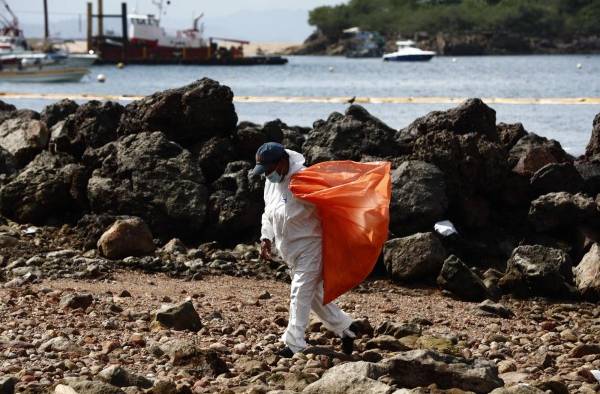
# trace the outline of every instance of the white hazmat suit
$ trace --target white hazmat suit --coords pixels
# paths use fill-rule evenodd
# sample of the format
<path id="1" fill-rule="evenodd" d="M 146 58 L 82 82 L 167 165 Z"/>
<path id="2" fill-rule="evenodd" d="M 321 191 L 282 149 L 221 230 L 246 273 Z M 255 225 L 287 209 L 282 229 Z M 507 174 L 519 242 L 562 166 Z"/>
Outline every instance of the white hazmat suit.
<path id="1" fill-rule="evenodd" d="M 314 205 L 296 198 L 289 189 L 291 176 L 304 168 L 305 159 L 300 153 L 285 149 L 289 156 L 289 170 L 282 182 L 274 183 L 266 180 L 264 191 L 265 210 L 262 216 L 261 239 L 274 240 L 275 248 L 290 268 L 292 278 L 289 317 L 289 323 L 281 339 L 294 353 L 298 352 L 306 348 L 305 333 L 311 309 L 329 330 L 340 336 L 346 335 L 354 338 L 354 333 L 348 329 L 353 320 L 334 303 L 323 305 L 322 252 L 322 238 L 321 223 Z"/>

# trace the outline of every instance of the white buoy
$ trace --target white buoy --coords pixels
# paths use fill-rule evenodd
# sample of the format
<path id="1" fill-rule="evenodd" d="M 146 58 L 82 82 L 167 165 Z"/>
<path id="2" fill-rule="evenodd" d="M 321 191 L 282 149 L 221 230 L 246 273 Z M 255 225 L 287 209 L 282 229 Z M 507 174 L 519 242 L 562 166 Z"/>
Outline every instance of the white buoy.
<path id="1" fill-rule="evenodd" d="M 583 67 L 581 63 L 578 63 L 576 67 L 578 68 L 576 69 L 582 69 L 582 67 Z"/>
<path id="2" fill-rule="evenodd" d="M 456 58 L 452 58 L 452 62 L 456 62 L 458 60 Z"/>
<path id="3" fill-rule="evenodd" d="M 104 83 L 106 80 L 106 76 L 103 74 L 99 74 L 97 77 L 97 81 L 101 83 Z"/>
<path id="4" fill-rule="evenodd" d="M 329 67 L 329 72 L 332 72 L 336 69 L 332 66 Z"/>

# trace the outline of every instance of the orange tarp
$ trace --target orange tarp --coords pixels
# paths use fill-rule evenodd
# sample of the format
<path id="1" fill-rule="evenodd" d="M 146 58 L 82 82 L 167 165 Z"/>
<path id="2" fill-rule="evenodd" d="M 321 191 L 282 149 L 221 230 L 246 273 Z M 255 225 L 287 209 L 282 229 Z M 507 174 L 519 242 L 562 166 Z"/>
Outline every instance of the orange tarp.
<path id="1" fill-rule="evenodd" d="M 323 303 L 327 304 L 362 282 L 372 270 L 388 236 L 389 216 L 389 207 L 391 196 L 390 162 L 361 163 L 349 161 L 330 161 L 314 165 L 294 175 L 291 180 L 290 189 L 296 197 L 315 204 L 318 209 L 322 224 L 324 298 Z"/>

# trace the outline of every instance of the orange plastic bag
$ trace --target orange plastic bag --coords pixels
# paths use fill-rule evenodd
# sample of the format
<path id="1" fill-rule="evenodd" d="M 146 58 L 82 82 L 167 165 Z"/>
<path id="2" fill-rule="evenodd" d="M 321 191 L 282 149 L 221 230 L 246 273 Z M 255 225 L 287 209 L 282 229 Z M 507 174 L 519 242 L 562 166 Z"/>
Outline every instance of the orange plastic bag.
<path id="1" fill-rule="evenodd" d="M 314 165 L 292 176 L 290 189 L 296 197 L 315 204 L 318 209 L 321 220 L 323 234 L 322 239 L 324 294 L 323 304 L 327 304 L 362 282 L 372 271 L 388 235 L 389 217 L 389 207 L 391 196 L 390 162 L 361 163 L 349 161 L 330 161 Z"/>

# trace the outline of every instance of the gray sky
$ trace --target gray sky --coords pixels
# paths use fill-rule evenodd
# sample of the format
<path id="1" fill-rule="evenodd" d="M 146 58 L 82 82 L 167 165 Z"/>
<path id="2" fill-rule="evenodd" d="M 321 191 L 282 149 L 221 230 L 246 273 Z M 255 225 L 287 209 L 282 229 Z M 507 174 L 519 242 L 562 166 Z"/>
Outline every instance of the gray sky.
<path id="1" fill-rule="evenodd" d="M 235 37 L 258 41 L 302 41 L 313 29 L 307 24 L 308 10 L 321 5 L 332 5 L 344 2 L 344 0 L 171 0 L 171 4 L 165 7 L 167 13 L 163 17 L 163 26 L 170 30 L 190 28 L 192 17 L 204 12 L 206 34 L 215 36 L 226 34 L 231 37 Z M 65 38 L 84 37 L 86 17 L 86 0 L 48 0 L 51 35 L 57 35 Z M 7 0 L 9 5 L 17 15 L 27 37 L 36 37 L 43 33 L 43 0 Z M 135 10 L 140 13 L 156 13 L 156 9 L 151 0 L 127 0 L 129 13 Z M 120 5 L 123 0 L 104 0 L 104 13 L 120 13 Z M 95 13 L 97 9 L 97 0 L 93 0 Z"/>

